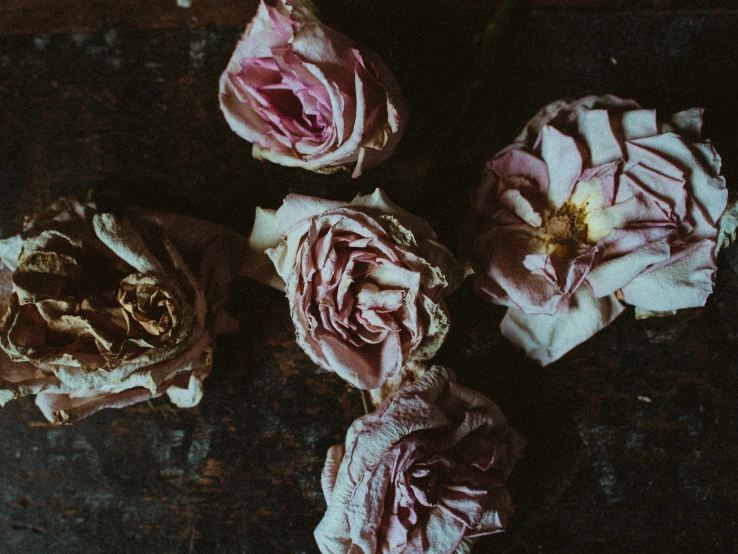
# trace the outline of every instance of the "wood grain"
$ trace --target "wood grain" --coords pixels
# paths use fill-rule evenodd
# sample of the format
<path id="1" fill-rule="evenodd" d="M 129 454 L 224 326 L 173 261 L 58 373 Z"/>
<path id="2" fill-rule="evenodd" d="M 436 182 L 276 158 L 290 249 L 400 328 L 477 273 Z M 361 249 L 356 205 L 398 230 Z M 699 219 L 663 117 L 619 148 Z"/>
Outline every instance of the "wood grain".
<path id="1" fill-rule="evenodd" d="M 474 39 L 486 23 L 480 14 L 416 0 L 382 0 L 382 9 L 372 15 L 375 4 L 337 2 L 325 17 L 381 53 L 404 87 L 412 115 L 408 132 L 393 158 L 354 182 L 345 175 L 321 176 L 252 160 L 249 145 L 231 133 L 217 108 L 217 81 L 243 26 L 139 28 L 0 37 L 0 234 L 17 233 L 24 214 L 62 194 L 85 198 L 91 189 L 100 203 L 131 203 L 203 217 L 248 233 L 255 205 L 276 207 L 289 190 L 343 200 L 381 185 L 395 201 L 429 220 L 451 250 L 487 158 L 510 142 L 539 107 L 557 98 L 611 92 L 634 98 L 664 114 L 693 106 L 706 107 L 706 132 L 722 155 L 729 185 L 738 182 L 738 91 L 731 77 L 738 60 L 738 17 L 675 14 L 552 12 L 519 15 L 495 63 L 476 86 Z M 341 441 L 350 422 L 362 413 L 360 396 L 333 375 L 320 372 L 296 346 L 284 295 L 242 279 L 233 286 L 229 308 L 242 324 L 238 335 L 220 340 L 202 404 L 192 410 L 176 410 L 162 399 L 122 410 L 102 412 L 69 428 L 47 425 L 30 399 L 9 403 L 0 414 L 0 552 L 7 554 L 316 553 L 312 531 L 325 509 L 320 489 L 320 472 L 327 447 Z M 437 360 L 455 369 L 459 381 L 492 397 L 530 442 L 509 483 L 517 509 L 510 531 L 481 541 L 474 553 L 536 554 L 713 553 L 736 552 L 738 499 L 738 276 L 722 261 L 713 295 L 706 306 L 671 317 L 637 322 L 629 310 L 600 334 L 543 370 L 503 339 L 498 328 L 505 309 L 481 303 L 468 284 L 448 300 L 453 329 Z"/>
<path id="2" fill-rule="evenodd" d="M 189 27 L 213 25 L 245 25 L 255 11 L 258 0 L 6 0 L 0 4 L 0 35 L 43 34 L 86 31 L 113 28 L 148 29 L 171 27 Z M 729 13 L 738 13 L 738 7 L 733 0 L 530 0 L 529 4 L 533 10 L 556 11 L 576 10 L 599 11 L 649 11 L 666 12 L 679 11 Z M 432 0 L 439 3 L 463 10 L 496 4 L 498 0 Z M 345 9 L 361 9 L 361 4 L 372 4 L 366 1 L 344 0 Z M 330 0 L 316 0 L 318 7 L 335 3 Z"/>
<path id="3" fill-rule="evenodd" d="M 74 32 L 117 27 L 138 29 L 171 27 L 189 27 L 203 25 L 245 24 L 255 11 L 258 0 L 46 0 L 8 0 L 0 3 L 0 34 L 10 35 L 44 33 Z"/>

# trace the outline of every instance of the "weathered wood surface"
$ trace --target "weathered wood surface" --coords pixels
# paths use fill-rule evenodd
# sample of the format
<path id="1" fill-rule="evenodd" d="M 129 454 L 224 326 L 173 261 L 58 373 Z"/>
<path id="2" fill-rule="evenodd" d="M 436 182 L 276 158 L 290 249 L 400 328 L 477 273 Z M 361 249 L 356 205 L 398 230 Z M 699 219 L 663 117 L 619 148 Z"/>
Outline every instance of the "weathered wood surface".
<path id="1" fill-rule="evenodd" d="M 133 29 L 148 29 L 170 27 L 189 27 L 227 25 L 248 21 L 259 0 L 18 0 L 4 0 L 0 5 L 0 35 L 18 35 L 36 33 L 80 32 L 115 27 Z M 679 10 L 705 12 L 738 12 L 735 0 L 528 0 L 534 10 L 645 11 L 670 11 Z M 496 0 L 438 0 L 461 9 L 475 9 L 483 5 L 496 4 Z M 365 0 L 345 0 L 344 4 L 352 8 Z"/>
<path id="2" fill-rule="evenodd" d="M 450 247 L 467 206 L 467 191 L 477 184 L 485 159 L 510 141 L 539 106 L 559 97 L 609 92 L 630 96 L 666 112 L 696 105 L 706 106 L 706 129 L 722 155 L 729 184 L 738 179 L 738 92 L 731 76 L 738 61 L 737 16 L 563 13 L 519 15 L 488 81 L 475 87 L 473 38 L 486 24 L 478 8 L 462 12 L 423 1 L 381 2 L 381 11 L 358 1 L 348 11 L 337 0 L 323 3 L 327 20 L 381 52 L 404 85 L 412 111 L 411 127 L 395 157 L 355 182 L 344 175 L 320 176 L 252 161 L 249 145 L 231 134 L 217 109 L 217 80 L 242 29 L 228 26 L 141 30 L 104 28 L 96 32 L 0 37 L 0 227 L 3 236 L 18 230 L 23 213 L 60 195 L 85 196 L 91 188 L 103 203 L 132 202 L 191 214 L 247 232 L 256 203 L 274 207 L 289 190 L 343 199 L 381 184 L 403 205 L 430 219 Z M 162 399 L 123 410 L 102 412 L 69 428 L 47 426 L 30 399 L 11 403 L 0 412 L 0 550 L 3 554 L 170 553 L 316 553 L 311 534 L 324 509 L 319 482 L 324 453 L 362 412 L 361 398 L 333 375 L 319 372 L 294 343 L 284 296 L 242 279 L 234 285 L 230 309 L 243 326 L 236 336 L 221 340 L 203 401 L 195 410 L 175 410 Z M 504 341 L 497 329 L 503 310 L 480 302 L 467 285 L 450 299 L 453 330 L 438 359 L 456 370 L 459 381 L 489 394 L 530 441 L 509 485 L 518 508 L 510 532 L 481 541 L 475 552 L 534 553 L 721 553 L 738 549 L 738 276 L 723 259 L 709 305 L 666 319 L 635 321 L 630 310 L 599 335 L 548 368 L 541 369 Z"/>
<path id="3" fill-rule="evenodd" d="M 85 31 L 114 27 L 141 29 L 184 26 L 192 27 L 208 25 L 226 25 L 248 20 L 254 11 L 259 0 L 52 0 L 6 0 L 0 6 L 0 34 L 52 33 Z"/>

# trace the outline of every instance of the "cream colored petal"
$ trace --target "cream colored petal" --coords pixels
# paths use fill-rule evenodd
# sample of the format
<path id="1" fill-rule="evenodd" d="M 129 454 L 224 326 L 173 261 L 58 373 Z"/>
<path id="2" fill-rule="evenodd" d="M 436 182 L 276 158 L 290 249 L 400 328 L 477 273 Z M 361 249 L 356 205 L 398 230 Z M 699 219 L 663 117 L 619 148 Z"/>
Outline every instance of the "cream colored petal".
<path id="1" fill-rule="evenodd" d="M 0 240 L 0 262 L 12 271 L 15 271 L 18 265 L 18 260 L 21 254 L 23 244 L 23 240 L 19 234 L 17 234 L 8 238 Z"/>
<path id="2" fill-rule="evenodd" d="M 141 273 L 155 272 L 164 273 L 162 266 L 156 258 L 146 247 L 141 237 L 126 220 L 117 220 L 112 214 L 96 214 L 93 219 L 93 225 L 98 238 L 118 256 L 131 266 Z"/>

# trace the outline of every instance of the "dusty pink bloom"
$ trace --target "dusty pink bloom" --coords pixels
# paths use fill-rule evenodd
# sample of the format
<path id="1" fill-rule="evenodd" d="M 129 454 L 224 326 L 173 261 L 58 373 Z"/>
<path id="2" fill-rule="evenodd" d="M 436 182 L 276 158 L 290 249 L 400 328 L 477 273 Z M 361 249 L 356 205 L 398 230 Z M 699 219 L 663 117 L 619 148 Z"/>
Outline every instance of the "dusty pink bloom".
<path id="1" fill-rule="evenodd" d="M 654 110 L 642 109 L 635 101 L 603 96 L 550 104 L 530 121 L 516 142 L 490 160 L 483 184 L 474 195 L 470 238 L 465 247 L 474 264 L 477 288 L 491 300 L 509 307 L 502 324 L 503 334 L 543 364 L 550 363 L 610 323 L 624 310 L 624 303 L 634 305 L 638 316 L 672 313 L 679 309 L 703 305 L 714 287 L 716 224 L 726 206 L 727 194 L 724 178 L 720 176 L 720 158 L 708 141 L 701 140 L 702 110 L 693 109 L 678 113 L 666 122 L 658 122 Z"/>
<path id="2" fill-rule="evenodd" d="M 373 194 L 358 196 L 348 203 L 289 194 L 278 211 L 258 210 L 250 245 L 257 252 L 265 252 L 272 262 L 258 278 L 286 291 L 298 343 L 318 365 L 335 372 L 354 386 L 364 389 L 374 389 L 399 372 L 407 361 L 429 359 L 441 345 L 449 326 L 443 297 L 457 287 L 464 275 L 450 252 L 436 241 L 436 235 L 427 223 L 390 202 L 379 188 Z"/>
<path id="3" fill-rule="evenodd" d="M 98 212 L 94 207 L 63 198 L 26 221 L 22 234 L 0 241 L 0 406 L 12 398 L 36 394 L 36 403 L 50 422 L 71 423 L 106 407 L 122 407 L 167 393 L 176 406 L 191 407 L 201 401 L 203 380 L 211 370 L 211 335 L 234 325 L 221 308 L 231 276 L 237 272 L 245 252 L 245 240 L 220 226 L 180 216 L 133 210 L 124 218 Z"/>
<path id="4" fill-rule="evenodd" d="M 485 396 L 455 384 L 453 372 L 441 366 L 433 366 L 421 379 L 399 391 L 374 412 L 355 421 L 348 431 L 345 443 L 329 448 L 321 480 L 328 509 L 314 533 L 319 547 L 324 554 L 406 554 L 467 552 L 474 538 L 505 530 L 514 507 L 504 484 L 525 441 L 507 422 L 499 408 Z"/>
<path id="5" fill-rule="evenodd" d="M 222 110 L 233 131 L 253 144 L 253 156 L 280 164 L 326 173 L 353 165 L 353 178 L 386 160 L 396 147 L 405 126 L 404 102 L 397 82 L 379 58 L 371 52 L 360 50 L 349 39 L 323 24 L 298 0 L 278 0 L 273 7 L 262 1 L 254 18 L 249 24 L 220 80 L 220 101 Z"/>

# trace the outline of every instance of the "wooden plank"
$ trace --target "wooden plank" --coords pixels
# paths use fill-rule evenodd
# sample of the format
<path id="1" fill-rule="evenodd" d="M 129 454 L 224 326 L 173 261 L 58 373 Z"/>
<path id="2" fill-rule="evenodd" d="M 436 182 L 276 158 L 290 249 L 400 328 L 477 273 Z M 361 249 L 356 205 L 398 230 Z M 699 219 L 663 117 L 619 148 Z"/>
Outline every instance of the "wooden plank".
<path id="1" fill-rule="evenodd" d="M 601 12 L 623 11 L 634 12 L 687 13 L 735 13 L 738 9 L 734 0 L 530 0 L 530 6 L 535 10 L 560 11 L 574 10 L 578 11 Z"/>
<path id="2" fill-rule="evenodd" d="M 0 35 L 39 34 L 86 31 L 110 28 L 125 28 L 140 29 L 221 25 L 244 25 L 255 11 L 259 0 L 10 0 L 0 2 Z M 738 8 L 733 0 L 530 0 L 530 7 L 535 10 L 641 11 L 646 10 L 667 12 L 677 10 L 729 12 L 737 12 Z M 494 6 L 498 0 L 434 0 L 441 4 L 462 9 L 476 9 L 486 6 Z M 328 13 L 335 2 L 331 0 L 315 0 L 319 8 L 328 7 Z M 359 4 L 346 3 L 344 9 L 362 9 Z"/>
<path id="3" fill-rule="evenodd" d="M 255 11 L 258 0 L 48 0 L 6 0 L 0 4 L 0 35 L 71 32 L 117 27 L 134 28 L 151 28 L 214 25 L 244 25 Z"/>

